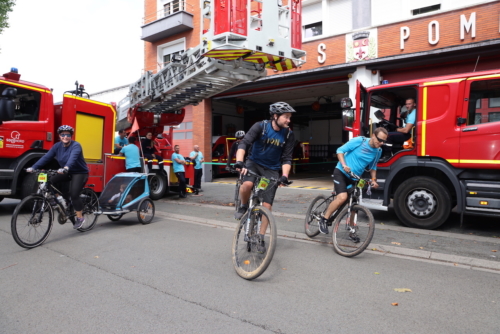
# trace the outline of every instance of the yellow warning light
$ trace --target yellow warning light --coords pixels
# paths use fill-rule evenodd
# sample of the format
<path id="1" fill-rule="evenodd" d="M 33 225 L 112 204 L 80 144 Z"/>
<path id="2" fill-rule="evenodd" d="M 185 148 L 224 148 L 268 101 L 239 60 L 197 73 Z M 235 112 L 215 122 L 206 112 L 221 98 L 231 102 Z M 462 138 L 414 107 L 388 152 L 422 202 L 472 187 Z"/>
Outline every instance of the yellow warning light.
<path id="1" fill-rule="evenodd" d="M 477 195 L 477 192 L 471 192 L 468 194 L 473 195 Z"/>
<path id="2" fill-rule="evenodd" d="M 479 204 L 482 205 L 488 205 L 488 202 L 486 201 L 480 201 Z"/>

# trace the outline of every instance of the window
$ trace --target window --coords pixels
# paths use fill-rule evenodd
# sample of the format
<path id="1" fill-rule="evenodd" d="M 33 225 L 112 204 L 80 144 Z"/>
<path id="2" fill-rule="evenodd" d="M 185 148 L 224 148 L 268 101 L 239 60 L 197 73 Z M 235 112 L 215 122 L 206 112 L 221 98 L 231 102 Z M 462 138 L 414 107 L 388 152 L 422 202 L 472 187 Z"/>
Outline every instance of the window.
<path id="1" fill-rule="evenodd" d="M 174 140 L 179 140 L 186 139 L 185 132 L 174 132 L 173 137 Z"/>
<path id="2" fill-rule="evenodd" d="M 21 87 L 16 87 L 17 91 L 17 95 L 14 99 L 15 107 L 14 120 L 21 121 L 38 121 L 39 115 L 39 110 L 41 95 L 39 92 L 32 91 Z M 2 84 L 0 87 L 0 95 L 4 90 L 4 89 L 11 86 Z"/>
<path id="3" fill-rule="evenodd" d="M 304 26 L 304 37 L 307 38 L 318 36 L 322 35 L 322 22 L 316 22 L 318 23 L 309 24 Z"/>
<path id="4" fill-rule="evenodd" d="M 495 79 L 491 80 L 472 81 L 470 88 L 470 98 L 467 121 L 467 125 L 473 125 L 500 121 L 500 79 Z"/>
<path id="5" fill-rule="evenodd" d="M 178 55 L 184 52 L 185 48 L 185 38 L 184 38 L 171 42 L 158 46 L 158 62 L 161 68 L 162 68 L 171 61 L 174 55 Z"/>
<path id="6" fill-rule="evenodd" d="M 437 5 L 433 5 L 420 8 L 412 10 L 412 15 L 417 15 L 426 13 L 434 11 L 440 10 L 440 4 L 435 4 Z"/>
<path id="7" fill-rule="evenodd" d="M 182 1 L 178 0 L 174 0 L 169 2 L 164 5 L 164 16 L 167 16 L 183 10 L 183 5 Z"/>
<path id="8" fill-rule="evenodd" d="M 179 125 L 176 129 L 174 129 L 173 139 L 192 139 L 193 137 L 192 129 L 193 127 L 193 122 L 191 121 L 189 122 L 184 122 L 180 124 Z"/>

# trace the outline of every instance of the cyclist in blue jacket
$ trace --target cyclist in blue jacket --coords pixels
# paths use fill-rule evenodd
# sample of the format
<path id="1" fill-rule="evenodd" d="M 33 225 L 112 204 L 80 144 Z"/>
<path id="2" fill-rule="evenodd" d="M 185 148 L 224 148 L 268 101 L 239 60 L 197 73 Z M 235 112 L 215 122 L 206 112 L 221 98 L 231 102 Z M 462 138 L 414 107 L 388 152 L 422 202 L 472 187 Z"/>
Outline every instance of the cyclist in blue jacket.
<path id="1" fill-rule="evenodd" d="M 84 158 L 81 145 L 78 142 L 71 140 L 75 130 L 69 125 L 62 125 L 57 130 L 60 140 L 39 160 L 30 168 L 27 169 L 27 172 L 31 172 L 35 169 L 41 168 L 55 158 L 61 167 L 58 170 L 58 174 L 51 177 L 50 181 L 54 184 L 65 182 L 70 182 L 70 190 L 69 192 L 77 218 L 75 219 L 74 229 L 78 229 L 84 224 L 85 220 L 82 214 L 83 207 L 83 203 L 80 197 L 80 194 L 88 179 L 89 174 L 89 170 Z"/>

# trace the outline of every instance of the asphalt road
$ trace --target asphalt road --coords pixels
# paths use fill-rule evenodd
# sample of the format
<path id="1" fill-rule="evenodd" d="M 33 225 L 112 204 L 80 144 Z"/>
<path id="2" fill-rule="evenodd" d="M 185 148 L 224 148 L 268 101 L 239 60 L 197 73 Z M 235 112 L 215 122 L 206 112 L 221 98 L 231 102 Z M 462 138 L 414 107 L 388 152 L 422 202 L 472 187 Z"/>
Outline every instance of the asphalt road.
<path id="1" fill-rule="evenodd" d="M 31 250 L 22 249 L 14 242 L 10 233 L 10 216 L 16 203 L 5 199 L 0 206 L 0 333 L 315 333 L 497 333 L 500 297 L 498 286 L 500 279 L 491 250 L 499 244 L 490 232 L 482 230 L 480 237 L 465 230 L 428 232 L 406 230 L 396 223 L 378 219 L 375 244 L 379 248 L 392 247 L 397 250 L 369 250 L 354 259 L 344 258 L 334 253 L 327 236 L 310 241 L 303 237 L 300 216 L 311 198 L 319 192 L 280 188 L 275 208 L 280 236 L 272 263 L 261 277 L 253 281 L 245 281 L 234 273 L 230 252 L 234 222 L 227 195 L 232 193 L 233 186 L 221 184 L 205 184 L 203 196 L 179 200 L 174 195 L 156 202 L 157 216 L 151 225 L 141 225 L 134 214 L 125 215 L 120 222 L 112 222 L 101 216 L 94 230 L 84 233 L 77 232 L 67 225 L 55 225 L 50 236 L 42 246 Z M 443 259 L 419 257 L 411 253 L 426 251 L 443 255 Z M 449 261 L 453 259 L 476 259 L 478 266 Z M 426 242 L 411 244 L 410 240 L 424 238 Z M 412 292 L 396 292 L 399 287 Z M 392 244 L 391 238 L 402 244 Z M 391 218 L 390 212 L 383 215 Z"/>

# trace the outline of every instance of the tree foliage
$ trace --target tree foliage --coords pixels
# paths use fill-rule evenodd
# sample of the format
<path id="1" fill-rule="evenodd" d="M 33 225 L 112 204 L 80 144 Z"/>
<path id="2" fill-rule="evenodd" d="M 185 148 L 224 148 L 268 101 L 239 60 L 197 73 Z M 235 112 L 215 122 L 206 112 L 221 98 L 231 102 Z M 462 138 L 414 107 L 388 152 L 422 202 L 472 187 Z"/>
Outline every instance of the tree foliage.
<path id="1" fill-rule="evenodd" d="M 15 0 L 0 0 L 0 34 L 2 33 L 4 28 L 8 28 L 9 27 L 8 20 L 8 13 L 12 11 L 12 8 L 15 4 Z"/>

